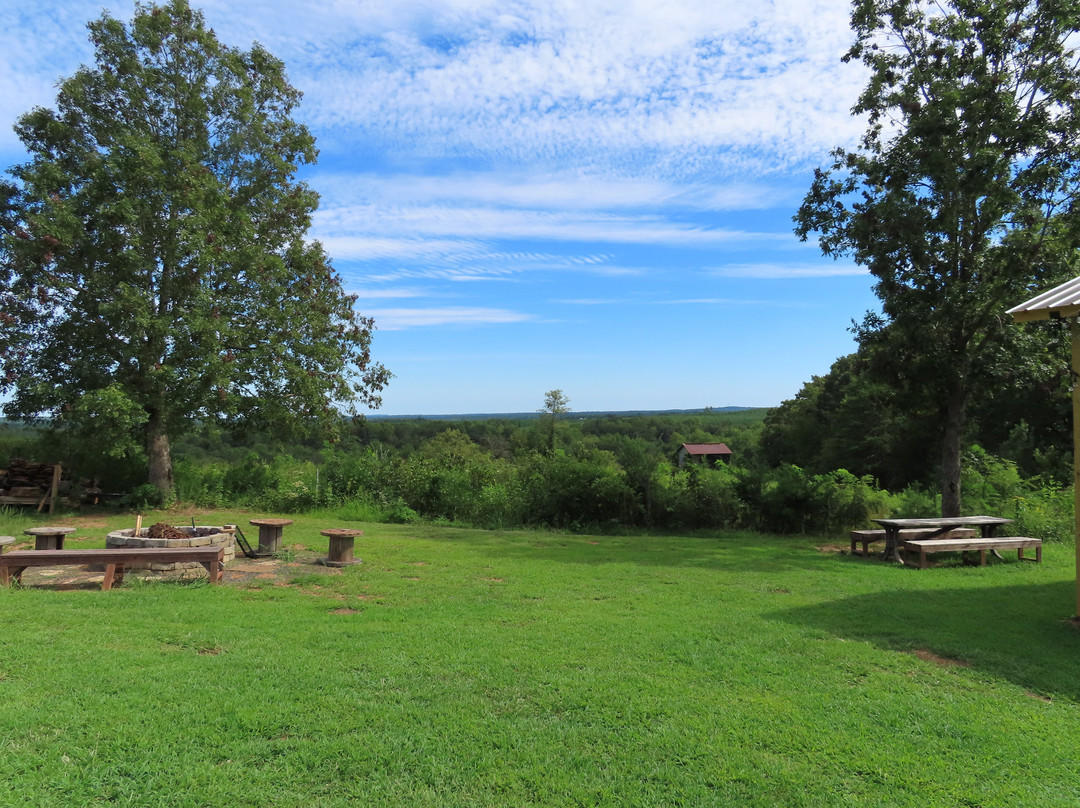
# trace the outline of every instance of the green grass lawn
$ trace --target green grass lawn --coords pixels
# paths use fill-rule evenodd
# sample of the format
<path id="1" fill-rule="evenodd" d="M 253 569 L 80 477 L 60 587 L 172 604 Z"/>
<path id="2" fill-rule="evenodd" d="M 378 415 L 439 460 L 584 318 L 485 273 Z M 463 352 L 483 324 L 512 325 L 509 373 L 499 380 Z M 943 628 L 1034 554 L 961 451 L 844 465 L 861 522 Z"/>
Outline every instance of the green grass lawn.
<path id="1" fill-rule="evenodd" d="M 130 582 L 111 592 L 23 587 L 0 592 L 0 806 L 550 806 L 1075 806 L 1080 804 L 1080 633 L 1073 627 L 1074 561 L 1070 546 L 1048 545 L 1042 565 L 999 562 L 985 568 L 950 565 L 922 571 L 821 552 L 811 539 L 580 536 L 367 524 L 356 550 L 365 563 L 330 576 L 299 565 L 282 580 L 256 579 L 242 586 Z M 330 518 L 297 517 L 284 542 L 326 550 L 320 528 L 350 525 Z M 245 522 L 250 515 L 219 514 L 198 523 Z M 105 527 L 79 531 L 102 547 Z M 110 530 L 133 520 L 109 519 Z"/>

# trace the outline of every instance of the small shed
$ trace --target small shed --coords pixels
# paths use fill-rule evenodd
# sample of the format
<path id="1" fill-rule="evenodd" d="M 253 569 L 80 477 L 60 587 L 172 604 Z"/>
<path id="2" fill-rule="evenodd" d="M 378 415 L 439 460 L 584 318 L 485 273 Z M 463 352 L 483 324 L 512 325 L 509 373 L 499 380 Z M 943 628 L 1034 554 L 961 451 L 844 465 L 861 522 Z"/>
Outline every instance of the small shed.
<path id="1" fill-rule="evenodd" d="M 1015 322 L 1026 322 L 1042 320 L 1068 320 L 1071 334 L 1073 394 L 1074 490 L 1076 561 L 1076 619 L 1080 619 L 1080 318 L 1080 276 L 1042 293 L 1008 310 Z"/>
<path id="2" fill-rule="evenodd" d="M 682 468 L 688 460 L 711 465 L 717 462 L 728 462 L 733 452 L 723 443 L 683 443 L 677 453 L 678 466 Z"/>

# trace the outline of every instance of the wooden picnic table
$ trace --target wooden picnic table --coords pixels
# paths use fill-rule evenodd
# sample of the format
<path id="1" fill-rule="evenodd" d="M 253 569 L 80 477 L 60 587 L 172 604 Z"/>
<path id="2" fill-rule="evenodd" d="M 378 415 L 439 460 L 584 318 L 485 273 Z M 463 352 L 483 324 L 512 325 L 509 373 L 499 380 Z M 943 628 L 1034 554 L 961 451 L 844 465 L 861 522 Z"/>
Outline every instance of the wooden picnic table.
<path id="1" fill-rule="evenodd" d="M 992 538 L 997 528 L 1014 520 L 984 515 L 974 515 L 972 516 L 921 518 L 889 518 L 871 520 L 882 526 L 886 532 L 886 542 L 883 560 L 904 563 L 899 550 L 900 545 L 899 536 L 900 531 L 906 529 L 924 529 L 934 531 L 922 537 L 928 540 L 946 533 L 955 528 L 962 527 L 978 527 L 983 538 Z"/>

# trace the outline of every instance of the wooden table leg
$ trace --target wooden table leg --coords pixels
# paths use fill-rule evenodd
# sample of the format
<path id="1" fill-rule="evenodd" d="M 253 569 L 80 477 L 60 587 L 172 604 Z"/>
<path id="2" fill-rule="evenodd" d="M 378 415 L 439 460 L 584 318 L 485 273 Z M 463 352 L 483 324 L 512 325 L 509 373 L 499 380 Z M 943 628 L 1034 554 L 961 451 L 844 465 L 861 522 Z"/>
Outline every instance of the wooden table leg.
<path id="1" fill-rule="evenodd" d="M 884 526 L 886 533 L 886 540 L 885 549 L 883 555 L 883 560 L 888 561 L 894 561 L 904 565 L 904 560 L 900 554 L 899 545 L 899 527 Z"/>
<path id="2" fill-rule="evenodd" d="M 994 538 L 996 533 L 997 525 L 993 524 L 989 524 L 987 525 L 982 525 L 980 529 L 981 536 L 985 538 Z M 998 550 L 993 548 L 989 551 L 999 560 L 1003 560 L 1003 558 Z M 982 565 L 985 565 L 985 551 L 983 555 Z"/>

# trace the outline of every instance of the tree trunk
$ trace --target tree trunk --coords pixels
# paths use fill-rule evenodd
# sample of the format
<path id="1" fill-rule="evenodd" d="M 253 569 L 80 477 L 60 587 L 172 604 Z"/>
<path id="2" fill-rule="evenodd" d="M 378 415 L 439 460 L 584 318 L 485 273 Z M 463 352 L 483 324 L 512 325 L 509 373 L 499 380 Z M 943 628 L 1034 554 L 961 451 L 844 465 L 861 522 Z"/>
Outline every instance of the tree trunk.
<path id="1" fill-rule="evenodd" d="M 959 516 L 961 505 L 961 448 L 966 416 L 966 407 L 968 394 L 966 382 L 959 378 L 954 384 L 946 402 L 945 421 L 942 450 L 941 489 L 941 517 Z"/>
<path id="2" fill-rule="evenodd" d="M 148 472 L 149 482 L 165 493 L 172 493 L 174 482 L 169 439 L 161 413 L 151 413 L 147 426 L 147 440 Z"/>

